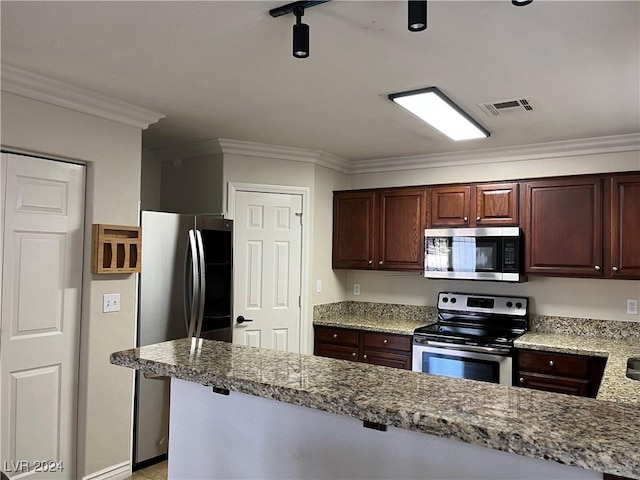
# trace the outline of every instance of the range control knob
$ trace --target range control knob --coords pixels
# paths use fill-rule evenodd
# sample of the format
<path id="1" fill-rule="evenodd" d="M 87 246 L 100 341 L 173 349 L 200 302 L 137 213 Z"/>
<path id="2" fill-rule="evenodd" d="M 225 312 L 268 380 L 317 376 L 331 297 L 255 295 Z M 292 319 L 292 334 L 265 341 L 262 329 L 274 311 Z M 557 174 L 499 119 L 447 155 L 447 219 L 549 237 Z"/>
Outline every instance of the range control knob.
<path id="1" fill-rule="evenodd" d="M 523 305 L 522 304 L 521 302 L 517 302 L 516 304 L 516 308 L 519 309 L 521 309 Z"/>
<path id="2" fill-rule="evenodd" d="M 512 308 L 513 307 L 513 303 L 511 301 L 507 301 L 509 302 L 506 302 L 506 306 L 509 308 Z"/>
<path id="3" fill-rule="evenodd" d="M 451 303 L 455 304 L 457 301 L 458 300 L 454 297 L 452 298 L 451 299 Z"/>
<path id="4" fill-rule="evenodd" d="M 447 303 L 449 301 L 448 297 L 443 297 L 442 300 L 443 303 Z"/>

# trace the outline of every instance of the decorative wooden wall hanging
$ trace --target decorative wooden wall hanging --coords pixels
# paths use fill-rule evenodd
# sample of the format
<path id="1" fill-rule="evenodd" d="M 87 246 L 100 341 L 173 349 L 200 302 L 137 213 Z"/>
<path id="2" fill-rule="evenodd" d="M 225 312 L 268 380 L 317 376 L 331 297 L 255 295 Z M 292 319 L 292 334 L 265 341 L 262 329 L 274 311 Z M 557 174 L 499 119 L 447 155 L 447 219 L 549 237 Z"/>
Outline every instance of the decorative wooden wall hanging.
<path id="1" fill-rule="evenodd" d="M 141 272 L 141 238 L 142 234 L 141 227 L 103 224 L 92 224 L 92 274 L 124 274 Z"/>

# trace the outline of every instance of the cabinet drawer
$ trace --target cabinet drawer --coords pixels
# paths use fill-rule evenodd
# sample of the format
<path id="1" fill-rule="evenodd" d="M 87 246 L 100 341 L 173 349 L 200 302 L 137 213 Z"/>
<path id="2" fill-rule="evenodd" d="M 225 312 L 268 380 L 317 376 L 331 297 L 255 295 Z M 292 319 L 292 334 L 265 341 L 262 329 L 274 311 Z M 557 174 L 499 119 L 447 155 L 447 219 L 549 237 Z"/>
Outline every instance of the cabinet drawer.
<path id="1" fill-rule="evenodd" d="M 410 352 L 412 347 L 412 337 L 410 336 L 372 332 L 363 332 L 363 343 L 364 347 L 380 348 Z"/>
<path id="2" fill-rule="evenodd" d="M 590 384 L 588 380 L 553 376 L 552 375 L 536 374 L 519 372 L 519 377 L 518 382 L 520 386 L 532 389 L 560 393 L 577 396 L 590 396 Z"/>
<path id="3" fill-rule="evenodd" d="M 567 355 L 554 353 L 531 351 L 524 350 L 519 352 L 518 362 L 519 370 L 530 371 L 553 375 L 558 375 L 581 378 L 589 378 L 589 360 L 587 357 L 575 355 Z"/>
<path id="4" fill-rule="evenodd" d="M 358 361 L 358 348 L 356 347 L 328 344 L 317 343 L 316 345 L 314 355 L 319 356 L 347 360 Z"/>
<path id="5" fill-rule="evenodd" d="M 400 369 L 411 370 L 411 355 L 408 353 L 398 353 L 387 351 L 383 351 L 371 349 L 365 349 L 360 361 L 366 363 L 391 367 Z"/>
<path id="6" fill-rule="evenodd" d="M 316 342 L 340 345 L 345 345 L 357 347 L 358 345 L 358 331 L 356 330 L 330 327 L 315 327 L 315 338 Z"/>

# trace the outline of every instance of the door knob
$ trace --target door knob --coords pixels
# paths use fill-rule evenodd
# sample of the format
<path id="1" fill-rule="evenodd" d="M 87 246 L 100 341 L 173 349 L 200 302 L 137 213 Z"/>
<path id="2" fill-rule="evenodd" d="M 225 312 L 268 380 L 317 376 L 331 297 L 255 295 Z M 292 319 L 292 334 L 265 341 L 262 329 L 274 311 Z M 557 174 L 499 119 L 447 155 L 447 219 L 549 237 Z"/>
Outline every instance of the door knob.
<path id="1" fill-rule="evenodd" d="M 236 320 L 238 324 L 241 324 L 246 322 L 250 322 L 254 321 L 252 319 L 248 319 L 241 315 L 239 316 L 238 316 Z"/>

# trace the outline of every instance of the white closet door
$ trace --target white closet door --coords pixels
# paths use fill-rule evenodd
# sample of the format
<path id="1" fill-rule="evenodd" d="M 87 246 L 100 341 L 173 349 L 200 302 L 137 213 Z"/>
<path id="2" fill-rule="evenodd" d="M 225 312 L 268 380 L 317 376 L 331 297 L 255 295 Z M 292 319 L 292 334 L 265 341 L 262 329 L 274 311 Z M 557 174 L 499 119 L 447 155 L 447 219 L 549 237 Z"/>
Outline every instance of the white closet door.
<path id="1" fill-rule="evenodd" d="M 76 458 L 78 362 L 82 283 L 85 175 L 84 166 L 11 154 L 2 154 L 2 182 L 3 246 L 0 349 L 0 422 L 2 426 L 0 441 L 1 468 L 7 476 L 34 479 L 75 478 Z"/>

